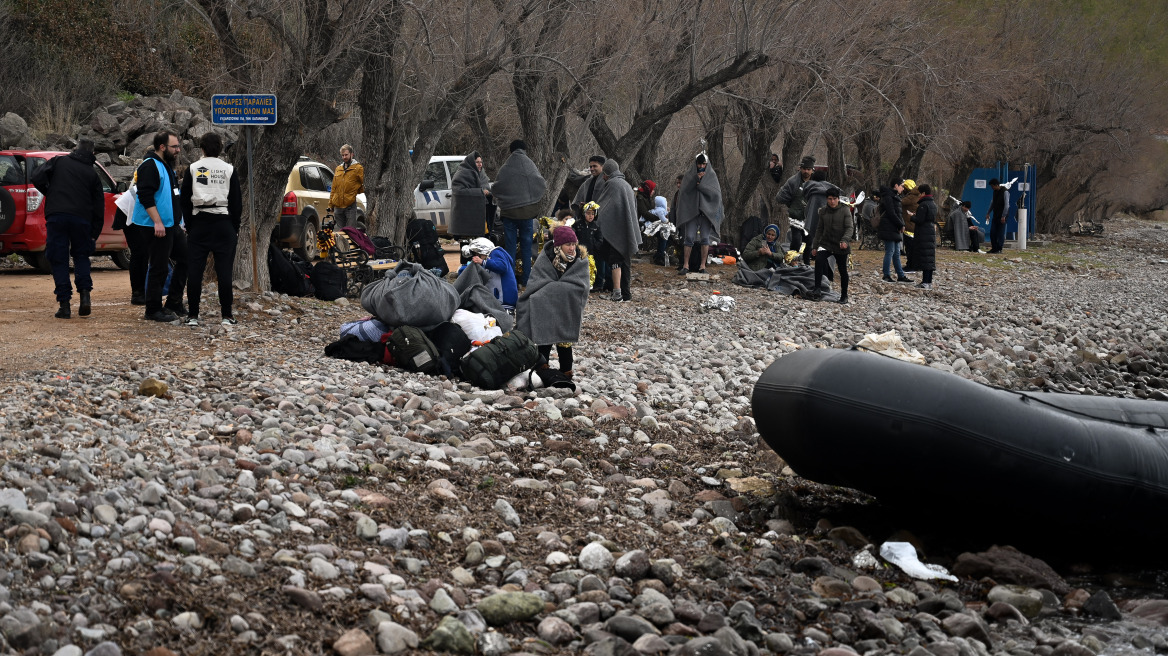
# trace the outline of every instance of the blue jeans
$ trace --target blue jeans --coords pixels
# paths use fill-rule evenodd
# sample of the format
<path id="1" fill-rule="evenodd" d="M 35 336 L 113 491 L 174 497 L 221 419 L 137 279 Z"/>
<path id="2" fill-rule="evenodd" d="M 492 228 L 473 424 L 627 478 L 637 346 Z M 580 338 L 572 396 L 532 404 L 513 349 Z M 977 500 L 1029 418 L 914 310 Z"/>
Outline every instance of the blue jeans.
<path id="1" fill-rule="evenodd" d="M 77 292 L 90 292 L 93 287 L 91 275 L 90 257 L 95 251 L 95 240 L 90 237 L 92 226 L 88 219 L 66 214 L 54 214 L 47 218 L 45 256 L 50 264 L 55 284 L 54 291 L 58 303 L 68 302 L 72 295 L 72 286 L 69 276 L 69 267 L 70 255 L 73 260 Z"/>
<path id="2" fill-rule="evenodd" d="M 885 250 L 883 262 L 883 277 L 890 277 L 890 263 L 894 264 L 898 279 L 905 276 L 901 263 L 900 256 L 900 251 L 901 241 L 885 240 L 884 243 Z"/>
<path id="3" fill-rule="evenodd" d="M 503 218 L 504 234 L 504 250 L 515 258 L 516 263 L 522 265 L 522 276 L 517 281 L 519 285 L 526 286 L 532 266 L 532 254 L 534 219 L 519 220 Z M 516 256 L 517 241 L 521 257 Z"/>

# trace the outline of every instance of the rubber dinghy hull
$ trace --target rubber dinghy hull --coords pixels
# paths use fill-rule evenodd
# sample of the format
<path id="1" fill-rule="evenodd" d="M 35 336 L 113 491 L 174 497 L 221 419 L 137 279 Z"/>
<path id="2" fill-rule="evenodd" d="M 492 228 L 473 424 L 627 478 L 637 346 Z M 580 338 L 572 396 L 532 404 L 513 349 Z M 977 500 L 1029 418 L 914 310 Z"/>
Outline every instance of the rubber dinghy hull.
<path id="1" fill-rule="evenodd" d="M 778 358 L 759 378 L 752 395 L 752 411 L 761 436 L 800 476 L 824 484 L 843 486 L 870 493 L 884 504 L 961 516 L 1026 529 L 1030 533 L 1069 528 L 1081 534 L 1103 531 L 1134 531 L 1140 538 L 1168 536 L 1168 402 L 1043 393 L 1020 393 L 994 389 L 938 370 L 856 350 L 803 350 Z"/>

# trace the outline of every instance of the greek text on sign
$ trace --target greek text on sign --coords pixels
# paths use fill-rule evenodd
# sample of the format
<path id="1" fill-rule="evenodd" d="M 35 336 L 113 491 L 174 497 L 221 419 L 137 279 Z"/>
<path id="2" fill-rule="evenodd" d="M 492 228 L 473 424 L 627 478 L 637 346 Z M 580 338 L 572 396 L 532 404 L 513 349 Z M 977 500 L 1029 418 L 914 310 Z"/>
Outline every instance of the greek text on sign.
<path id="1" fill-rule="evenodd" d="M 212 96 L 211 107 L 211 115 L 212 123 L 218 125 L 275 125 L 277 121 L 277 102 L 275 94 L 217 94 Z"/>

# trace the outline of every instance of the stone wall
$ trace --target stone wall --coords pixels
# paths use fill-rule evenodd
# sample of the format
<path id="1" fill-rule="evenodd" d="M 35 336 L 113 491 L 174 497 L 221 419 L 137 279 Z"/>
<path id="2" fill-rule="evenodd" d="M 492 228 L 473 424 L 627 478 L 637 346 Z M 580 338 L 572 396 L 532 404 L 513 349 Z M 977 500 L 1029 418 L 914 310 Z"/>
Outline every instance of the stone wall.
<path id="1" fill-rule="evenodd" d="M 98 160 L 117 181 L 130 180 L 139 161 L 151 150 L 153 133 L 166 129 L 180 135 L 183 147 L 183 161 L 190 162 L 199 156 L 197 145 L 200 138 L 209 132 L 219 132 L 228 146 L 239 138 L 238 128 L 211 125 L 209 101 L 186 96 L 176 90 L 168 96 L 136 97 L 129 102 L 119 101 L 96 110 L 81 124 L 74 125 L 70 135 L 50 134 L 38 139 L 21 116 L 10 112 L 0 116 L 0 148 L 19 148 L 57 150 L 72 150 L 81 138 L 93 139 Z"/>

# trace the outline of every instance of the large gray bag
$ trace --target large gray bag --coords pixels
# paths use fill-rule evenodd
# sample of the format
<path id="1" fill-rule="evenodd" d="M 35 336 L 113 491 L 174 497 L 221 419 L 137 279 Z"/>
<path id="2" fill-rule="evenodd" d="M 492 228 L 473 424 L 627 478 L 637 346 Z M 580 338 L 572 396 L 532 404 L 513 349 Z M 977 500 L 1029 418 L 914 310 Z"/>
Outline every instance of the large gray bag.
<path id="1" fill-rule="evenodd" d="M 396 269 L 388 271 L 386 277 L 364 287 L 360 298 L 362 307 L 390 327 L 408 325 L 427 331 L 450 319 L 459 306 L 459 294 L 451 284 L 433 274 L 418 263 L 403 262 Z"/>

